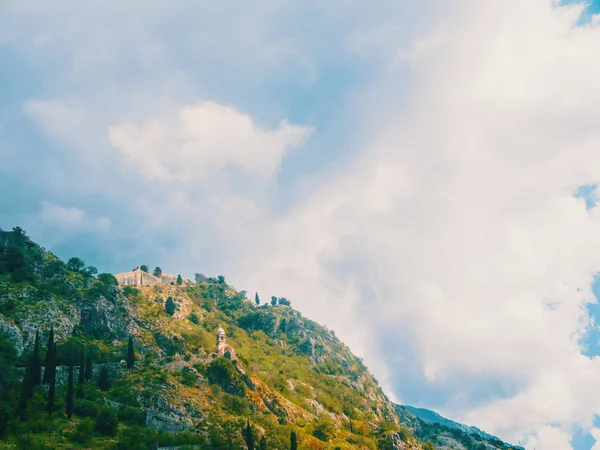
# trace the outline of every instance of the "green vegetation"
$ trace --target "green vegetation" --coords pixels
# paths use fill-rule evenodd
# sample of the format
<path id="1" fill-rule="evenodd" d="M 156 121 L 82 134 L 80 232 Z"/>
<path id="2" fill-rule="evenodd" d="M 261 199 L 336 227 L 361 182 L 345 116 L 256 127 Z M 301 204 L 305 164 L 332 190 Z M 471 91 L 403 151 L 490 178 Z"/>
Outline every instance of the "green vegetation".
<path id="1" fill-rule="evenodd" d="M 165 283 L 154 286 L 119 287 L 113 274 L 101 274 L 76 257 L 65 263 L 35 244 L 19 228 L 0 241 L 9 243 L 0 249 L 0 441 L 12 448 L 43 448 L 146 449 L 161 446 L 200 445 L 215 449 L 243 448 L 362 449 L 388 448 L 399 429 L 394 409 L 364 365 L 329 330 L 301 316 L 283 296 L 261 306 L 257 293 L 252 301 L 225 282 L 225 277 L 208 278 L 197 274 L 195 283 Z M 222 358 L 212 353 L 219 324 L 226 330 L 227 344 L 234 348 Z"/>

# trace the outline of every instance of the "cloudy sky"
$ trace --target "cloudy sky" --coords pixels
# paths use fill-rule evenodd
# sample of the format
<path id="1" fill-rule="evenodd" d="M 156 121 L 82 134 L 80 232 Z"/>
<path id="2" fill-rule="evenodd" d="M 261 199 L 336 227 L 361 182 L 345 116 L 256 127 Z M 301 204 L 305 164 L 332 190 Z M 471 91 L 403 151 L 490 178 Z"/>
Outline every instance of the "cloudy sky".
<path id="1" fill-rule="evenodd" d="M 299 310 L 336 331 L 368 364 L 393 400 L 430 408 L 536 450 L 600 449 L 600 308 L 596 303 L 594 278 L 600 270 L 600 219 L 594 186 L 600 181 L 600 23 L 593 15 L 599 5 L 547 0 L 330 0 L 326 1 L 270 0 L 212 2 L 193 0 L 76 1 L 4 0 L 0 6 L 0 227 L 22 226 L 35 239 L 63 258 L 77 255 L 104 271 L 121 272 L 143 263 L 190 277 L 195 272 L 224 275 L 237 289 L 288 297 Z"/>

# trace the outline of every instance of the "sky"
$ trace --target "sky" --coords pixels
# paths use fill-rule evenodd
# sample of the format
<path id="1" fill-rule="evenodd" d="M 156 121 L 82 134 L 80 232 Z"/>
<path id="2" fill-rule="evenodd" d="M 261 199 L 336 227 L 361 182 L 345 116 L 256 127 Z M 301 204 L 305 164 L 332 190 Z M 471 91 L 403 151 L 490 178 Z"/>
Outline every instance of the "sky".
<path id="1" fill-rule="evenodd" d="M 600 450 L 600 305 L 600 215 L 596 203 L 596 187 L 600 181 L 600 30 L 595 14 L 600 12 L 600 4 L 544 0 L 299 1 L 105 0 L 91 3 L 68 0 L 5 0 L 0 7 L 0 228 L 20 225 L 37 241 L 62 258 L 78 256 L 101 271 L 122 272 L 142 264 L 161 266 L 166 273 L 222 275 L 239 290 L 287 297 L 298 310 L 333 329 L 368 365 L 392 400 L 431 409 L 524 446 L 529 450 Z"/>

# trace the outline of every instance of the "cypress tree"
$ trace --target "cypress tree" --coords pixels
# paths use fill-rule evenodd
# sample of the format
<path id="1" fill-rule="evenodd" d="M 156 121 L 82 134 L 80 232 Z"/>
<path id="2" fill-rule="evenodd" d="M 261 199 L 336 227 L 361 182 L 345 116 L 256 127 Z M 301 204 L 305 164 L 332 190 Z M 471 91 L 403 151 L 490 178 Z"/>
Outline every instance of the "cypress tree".
<path id="1" fill-rule="evenodd" d="M 92 378 L 93 374 L 93 368 L 91 359 L 89 353 L 86 359 L 85 372 L 85 380 L 89 380 Z"/>
<path id="2" fill-rule="evenodd" d="M 46 355 L 45 364 L 44 379 L 44 383 L 50 384 L 52 380 L 51 377 L 53 374 L 55 367 L 55 357 L 54 330 L 52 325 L 48 339 Z"/>
<path id="3" fill-rule="evenodd" d="M 133 340 L 131 336 L 129 338 L 126 363 L 127 361 L 127 368 L 130 369 L 134 367 L 135 359 L 135 357 L 133 345 Z"/>
<path id="4" fill-rule="evenodd" d="M 55 380 L 55 376 L 52 376 L 50 381 L 49 383 L 49 387 L 47 401 L 47 409 L 49 417 L 51 417 L 54 408 L 55 398 L 55 387 L 56 382 Z"/>
<path id="5" fill-rule="evenodd" d="M 77 397 L 83 399 L 84 395 L 85 373 L 84 346 L 82 346 L 81 351 L 79 368 L 78 379 L 78 384 Z"/>
<path id="6" fill-rule="evenodd" d="M 26 412 L 28 401 L 30 397 L 31 375 L 31 371 L 29 366 L 26 366 L 24 378 L 22 384 L 22 388 L 19 406 L 20 419 L 23 421 L 26 420 Z"/>
<path id="7" fill-rule="evenodd" d="M 267 444 L 265 436 L 263 435 L 260 440 L 260 442 L 259 446 L 260 450 L 267 450 Z"/>
<path id="8" fill-rule="evenodd" d="M 106 366 L 102 366 L 99 376 L 98 381 L 98 388 L 104 391 L 108 390 L 110 387 L 110 378 L 108 370 Z"/>
<path id="9" fill-rule="evenodd" d="M 177 277 L 176 283 L 178 284 L 176 285 L 182 285 L 183 280 L 182 279 L 181 275 L 179 274 Z"/>
<path id="10" fill-rule="evenodd" d="M 40 340 L 39 331 L 37 331 L 36 334 L 34 348 L 32 364 L 31 377 L 31 385 L 34 386 L 41 384 L 41 369 L 40 346 Z"/>
<path id="11" fill-rule="evenodd" d="M 69 366 L 68 382 L 66 402 L 66 414 L 69 419 L 71 418 L 73 409 L 73 366 Z"/>
<path id="12" fill-rule="evenodd" d="M 255 301 L 256 305 L 260 305 L 260 299 L 257 291 L 255 294 Z"/>
<path id="13" fill-rule="evenodd" d="M 168 315 L 173 316 L 176 310 L 176 306 L 172 298 L 170 297 L 168 297 L 165 303 L 165 311 Z"/>
<path id="14" fill-rule="evenodd" d="M 248 418 L 247 423 L 247 425 L 244 431 L 244 436 L 246 443 L 247 449 L 250 450 L 254 450 L 254 438 L 250 424 Z"/>
<path id="15" fill-rule="evenodd" d="M 293 431 L 291 431 L 291 437 L 290 435 L 291 443 L 291 450 L 296 450 L 298 449 L 297 444 L 297 440 L 296 433 Z"/>

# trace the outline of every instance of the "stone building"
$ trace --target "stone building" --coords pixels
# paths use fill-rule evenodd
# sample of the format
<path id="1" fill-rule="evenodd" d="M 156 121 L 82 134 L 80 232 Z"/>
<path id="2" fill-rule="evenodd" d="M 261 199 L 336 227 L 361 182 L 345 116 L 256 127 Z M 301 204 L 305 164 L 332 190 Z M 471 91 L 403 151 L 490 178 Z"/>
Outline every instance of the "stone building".
<path id="1" fill-rule="evenodd" d="M 120 286 L 149 286 L 156 285 L 162 283 L 162 280 L 138 268 L 133 271 L 122 273 L 115 275 L 115 277 L 118 281 Z"/>
<path id="2" fill-rule="evenodd" d="M 227 345 L 226 339 L 225 332 L 221 326 L 219 326 L 216 336 L 216 347 L 212 352 L 220 356 L 227 356 L 229 359 L 234 360 L 236 359 L 235 350 L 228 343 Z"/>

